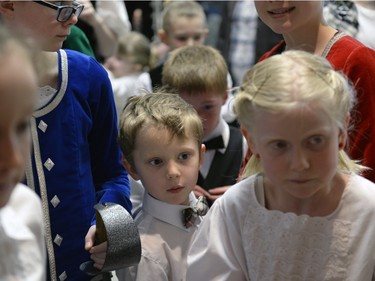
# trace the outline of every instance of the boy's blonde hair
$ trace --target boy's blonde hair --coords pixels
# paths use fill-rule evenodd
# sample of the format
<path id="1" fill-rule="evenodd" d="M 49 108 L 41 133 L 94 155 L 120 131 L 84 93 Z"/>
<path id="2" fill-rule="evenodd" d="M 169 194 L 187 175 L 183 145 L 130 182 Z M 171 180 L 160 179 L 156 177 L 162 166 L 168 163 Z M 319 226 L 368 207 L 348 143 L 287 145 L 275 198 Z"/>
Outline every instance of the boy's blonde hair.
<path id="1" fill-rule="evenodd" d="M 192 18 L 202 18 L 203 27 L 207 26 L 206 25 L 206 16 L 203 8 L 200 4 L 195 1 L 169 1 L 165 6 L 163 12 L 162 29 L 168 34 L 170 31 L 174 21 L 179 18 L 183 17 L 191 19 Z"/>
<path id="2" fill-rule="evenodd" d="M 150 65 L 151 53 L 151 49 L 150 42 L 147 37 L 142 34 L 138 32 L 133 31 L 124 36 L 119 38 L 118 51 L 118 55 L 122 58 L 126 58 L 130 59 L 133 64 L 137 64 L 141 65 L 143 70 L 146 72 Z"/>
<path id="3" fill-rule="evenodd" d="M 193 107 L 177 95 L 166 93 L 150 93 L 143 96 L 134 96 L 129 99 L 120 117 L 119 133 L 118 142 L 125 158 L 131 165 L 134 165 L 133 152 L 135 148 L 135 144 L 138 133 L 141 129 L 149 127 L 155 127 L 168 130 L 172 137 L 176 136 L 180 138 L 194 138 L 197 142 L 199 149 L 202 143 L 203 133 L 203 128 L 202 121 Z"/>
<path id="4" fill-rule="evenodd" d="M 227 87 L 227 79 L 228 71 L 226 63 L 220 52 L 210 46 L 184 46 L 171 52 L 169 57 L 164 66 L 162 76 L 162 82 L 165 87 L 175 89 L 179 92 L 182 92 L 190 94 L 199 94 L 211 91 L 222 95 L 226 93 Z"/>
<path id="5" fill-rule="evenodd" d="M 240 124 L 251 134 L 255 112 L 259 109 L 277 113 L 291 108 L 314 104 L 322 108 L 332 119 L 344 133 L 348 133 L 346 125 L 347 118 L 355 103 L 355 94 L 353 89 L 346 78 L 341 74 L 335 71 L 326 59 L 303 51 L 287 51 L 281 54 L 273 56 L 257 64 L 246 73 L 239 91 L 236 95 L 233 108 Z M 339 160 L 338 169 L 342 171 L 351 171 L 357 173 L 365 169 L 365 168 L 349 158 L 345 151 L 341 150 L 339 156 Z M 243 174 L 243 178 L 262 171 L 259 159 L 252 155 L 247 165 Z"/>

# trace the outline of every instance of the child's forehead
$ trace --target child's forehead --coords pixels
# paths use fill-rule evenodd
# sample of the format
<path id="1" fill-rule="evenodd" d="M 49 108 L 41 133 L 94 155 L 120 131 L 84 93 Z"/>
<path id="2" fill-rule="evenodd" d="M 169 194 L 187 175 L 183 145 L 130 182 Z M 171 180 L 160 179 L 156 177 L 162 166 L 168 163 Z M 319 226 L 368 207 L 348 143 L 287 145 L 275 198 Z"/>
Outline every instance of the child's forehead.
<path id="1" fill-rule="evenodd" d="M 151 122 L 147 125 L 142 127 L 138 132 L 137 135 L 137 139 L 145 139 L 154 140 L 155 138 L 159 138 L 160 140 L 161 136 L 165 141 L 166 143 L 170 143 L 173 139 L 182 139 L 180 140 L 186 139 L 193 138 L 193 132 L 192 128 L 187 127 L 183 130 L 182 134 L 176 134 L 176 132 L 171 128 L 163 124 L 159 124 Z"/>
<path id="2" fill-rule="evenodd" d="M 195 16 L 193 17 L 182 16 L 178 17 L 174 17 L 170 22 L 170 26 L 169 31 L 172 32 L 176 33 L 181 31 L 200 32 L 204 31 L 205 27 L 204 19 L 200 18 L 202 17 Z"/>

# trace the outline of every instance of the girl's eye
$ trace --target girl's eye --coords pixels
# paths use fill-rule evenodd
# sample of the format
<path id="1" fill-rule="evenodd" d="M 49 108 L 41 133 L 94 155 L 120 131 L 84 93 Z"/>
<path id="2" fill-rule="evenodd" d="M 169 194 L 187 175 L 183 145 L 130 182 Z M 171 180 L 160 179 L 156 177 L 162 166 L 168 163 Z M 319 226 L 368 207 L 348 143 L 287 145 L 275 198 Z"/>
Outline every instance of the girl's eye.
<path id="1" fill-rule="evenodd" d="M 318 148 L 322 147 L 325 143 L 325 138 L 322 136 L 314 136 L 310 138 L 309 137 L 307 145 L 310 147 L 314 148 Z"/>
<path id="2" fill-rule="evenodd" d="M 316 145 L 321 143 L 323 142 L 323 138 L 320 136 L 315 136 L 309 139 L 309 143 Z"/>
<path id="3" fill-rule="evenodd" d="M 282 141 L 276 141 L 272 143 L 271 146 L 274 150 L 278 150 L 285 149 L 287 147 L 287 143 Z"/>
<path id="4" fill-rule="evenodd" d="M 154 166 L 160 165 L 162 162 L 162 160 L 160 159 L 154 159 L 149 162 L 149 163 Z"/>

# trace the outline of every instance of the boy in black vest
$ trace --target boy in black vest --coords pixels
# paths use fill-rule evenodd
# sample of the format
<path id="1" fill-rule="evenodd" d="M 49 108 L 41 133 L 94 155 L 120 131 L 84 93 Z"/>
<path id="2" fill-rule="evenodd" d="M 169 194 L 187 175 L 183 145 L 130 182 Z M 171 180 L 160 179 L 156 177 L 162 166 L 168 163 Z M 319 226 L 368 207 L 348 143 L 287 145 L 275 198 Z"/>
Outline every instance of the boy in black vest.
<path id="1" fill-rule="evenodd" d="M 195 193 L 197 196 L 204 195 L 210 203 L 222 195 L 231 185 L 235 183 L 247 148 L 245 139 L 239 129 L 229 126 L 223 118 L 221 114 L 221 107 L 225 103 L 228 96 L 227 90 L 227 66 L 221 54 L 214 48 L 207 46 L 185 46 L 171 52 L 169 57 L 164 66 L 162 78 L 163 85 L 169 89 L 173 89 L 186 101 L 194 107 L 202 119 L 204 127 L 204 142 L 206 146 L 205 158 L 201 167 Z"/>

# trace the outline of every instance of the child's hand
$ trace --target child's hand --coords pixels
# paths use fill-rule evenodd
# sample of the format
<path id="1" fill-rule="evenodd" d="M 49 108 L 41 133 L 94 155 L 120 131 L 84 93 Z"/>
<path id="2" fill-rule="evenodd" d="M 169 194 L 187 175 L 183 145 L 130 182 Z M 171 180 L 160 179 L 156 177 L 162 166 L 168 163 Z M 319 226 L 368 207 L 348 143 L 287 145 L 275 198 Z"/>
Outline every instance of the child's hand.
<path id="1" fill-rule="evenodd" d="M 199 196 L 203 196 L 207 198 L 211 196 L 209 192 L 208 192 L 204 189 L 198 185 L 195 185 L 195 186 L 193 190 L 194 193 L 197 199 Z"/>
<path id="2" fill-rule="evenodd" d="M 208 198 L 213 201 L 214 201 L 223 195 L 231 186 L 221 186 L 223 187 L 219 187 L 211 189 L 209 191 L 210 196 Z"/>
<path id="3" fill-rule="evenodd" d="M 91 226 L 85 238 L 85 250 L 89 251 L 91 255 L 90 254 L 90 258 L 94 261 L 94 267 L 100 270 L 102 269 L 105 261 L 107 248 L 107 242 L 104 242 L 98 245 L 94 246 L 95 240 L 96 226 L 94 225 L 92 226 Z"/>

